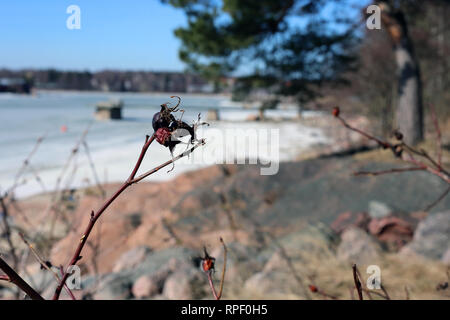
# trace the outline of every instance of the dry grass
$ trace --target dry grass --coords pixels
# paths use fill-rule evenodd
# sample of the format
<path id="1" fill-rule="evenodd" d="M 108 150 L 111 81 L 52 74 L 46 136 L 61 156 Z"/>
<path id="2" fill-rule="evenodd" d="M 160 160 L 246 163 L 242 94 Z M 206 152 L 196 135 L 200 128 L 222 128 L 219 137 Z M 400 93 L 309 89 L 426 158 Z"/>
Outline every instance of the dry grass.
<path id="1" fill-rule="evenodd" d="M 407 257 L 394 253 L 384 253 L 372 263 L 381 268 L 381 281 L 392 299 L 399 300 L 407 299 L 406 289 L 411 300 L 428 299 L 450 299 L 450 289 L 438 291 L 436 287 L 440 283 L 448 281 L 446 273 L 448 267 L 440 262 L 423 259 L 417 256 Z M 323 243 L 318 242 L 314 250 L 298 251 L 291 248 L 287 250 L 296 271 L 304 280 L 307 285 L 314 284 L 329 295 L 345 300 L 351 299 L 350 291 L 355 287 L 351 267 L 352 263 L 339 260 L 332 249 L 326 247 Z M 298 286 L 286 264 L 281 261 L 277 268 L 265 271 L 275 283 L 269 286 L 261 282 L 261 291 L 250 290 L 240 281 L 236 281 L 232 278 L 226 279 L 227 287 L 225 293 L 226 299 L 305 299 L 300 290 L 294 288 Z M 370 275 L 366 273 L 367 265 L 359 265 L 358 267 L 361 273 L 363 286 Z M 313 299 L 325 299 L 319 294 L 312 294 Z M 383 299 L 375 294 L 371 294 L 372 299 Z M 355 290 L 353 295 L 357 300 L 357 294 Z M 364 299 L 370 299 L 365 292 Z M 381 294 L 382 290 L 374 290 Z M 317 241 L 311 238 L 311 243 Z"/>

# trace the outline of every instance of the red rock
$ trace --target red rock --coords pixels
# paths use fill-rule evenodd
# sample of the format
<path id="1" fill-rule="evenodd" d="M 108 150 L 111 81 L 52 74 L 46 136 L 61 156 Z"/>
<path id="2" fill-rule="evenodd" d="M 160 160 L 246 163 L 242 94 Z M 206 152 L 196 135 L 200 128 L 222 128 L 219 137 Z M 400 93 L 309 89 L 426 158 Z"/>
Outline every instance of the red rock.
<path id="1" fill-rule="evenodd" d="M 376 219 L 372 219 L 369 224 L 368 227 L 369 232 L 383 242 L 388 243 L 395 245 L 397 250 L 405 244 L 411 241 L 413 236 L 414 230 L 410 223 L 400 218 L 392 216 Z"/>

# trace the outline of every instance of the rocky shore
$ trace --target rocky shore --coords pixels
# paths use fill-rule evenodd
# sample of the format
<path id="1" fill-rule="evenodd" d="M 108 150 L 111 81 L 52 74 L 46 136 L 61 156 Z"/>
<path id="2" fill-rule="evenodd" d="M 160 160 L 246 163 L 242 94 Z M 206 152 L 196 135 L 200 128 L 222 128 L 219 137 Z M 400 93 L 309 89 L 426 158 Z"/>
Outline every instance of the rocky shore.
<path id="1" fill-rule="evenodd" d="M 385 168 L 393 164 L 358 157 L 340 155 L 280 164 L 279 174 L 272 176 L 260 176 L 258 166 L 219 165 L 183 174 L 173 180 L 159 183 L 141 183 L 129 189 L 113 203 L 96 227 L 79 263 L 82 273 L 82 290 L 73 291 L 80 299 L 212 299 L 207 279 L 199 267 L 204 245 L 216 261 L 215 281 L 219 281 L 224 256 L 219 237 L 224 239 L 228 247 L 227 268 L 224 293 L 224 299 L 323 299 L 324 296 L 310 290 L 310 284 L 338 299 L 349 299 L 353 296 L 351 264 L 357 263 L 365 280 L 371 275 L 366 273 L 368 265 L 376 265 L 381 269 L 382 282 L 393 299 L 433 299 L 450 297 L 448 289 L 442 289 L 448 281 L 446 273 L 450 260 L 450 197 L 446 198 L 429 212 L 422 211 L 446 186 L 438 179 L 423 172 L 415 172 L 375 177 L 354 177 L 351 172 Z M 15 228 L 26 230 L 54 266 L 67 264 L 90 217 L 90 212 L 101 205 L 102 199 L 93 188 L 75 191 L 69 213 L 54 224 L 44 215 L 49 195 L 35 196 L 20 202 L 20 211 L 28 213 L 26 222 L 18 210 L 12 214 Z M 26 278 L 47 297 L 51 297 L 56 284 L 50 273 L 29 257 L 25 270 Z M 0 296 L 5 299 L 14 297 L 9 285 L 1 283 Z M 114 192 L 118 185 L 113 184 L 105 187 L 108 194 Z M 6 244 L 2 238 L 0 245 L 3 252 Z M 13 238 L 18 246 L 23 246 L 19 239 Z M 54 235 L 49 239 L 49 229 Z M 64 291 L 63 298 L 69 298 Z"/>

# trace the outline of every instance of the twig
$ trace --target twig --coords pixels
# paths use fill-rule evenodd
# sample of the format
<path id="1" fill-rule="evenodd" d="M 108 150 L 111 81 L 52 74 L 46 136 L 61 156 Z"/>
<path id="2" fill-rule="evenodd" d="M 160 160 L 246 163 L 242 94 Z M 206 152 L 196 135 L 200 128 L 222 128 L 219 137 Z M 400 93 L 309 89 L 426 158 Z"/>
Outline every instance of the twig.
<path id="1" fill-rule="evenodd" d="M 362 291 L 366 293 L 372 301 L 371 294 L 374 294 L 384 299 L 389 300 L 389 298 L 385 295 L 376 291 L 363 288 L 362 287 Z"/>
<path id="2" fill-rule="evenodd" d="M 355 127 L 354 127 L 349 124 L 339 115 L 339 110 L 336 115 L 335 113 L 335 117 L 338 118 L 345 127 L 360 134 L 364 136 L 370 140 L 377 142 L 377 144 L 385 149 L 389 148 L 392 146 L 390 144 L 378 138 Z"/>
<path id="3" fill-rule="evenodd" d="M 19 259 L 16 252 L 15 247 L 12 241 L 11 234 L 11 229 L 8 220 L 8 209 L 5 203 L 3 196 L 0 196 L 0 207 L 2 211 L 2 219 L 4 227 L 4 231 L 6 239 L 8 243 L 10 255 L 13 260 L 13 268 L 15 269 L 17 268 L 19 263 Z"/>
<path id="4" fill-rule="evenodd" d="M 217 294 L 212 278 L 212 270 L 210 269 L 204 270 L 207 275 L 209 284 L 211 288 L 213 295 L 216 300 L 220 300 L 222 295 L 224 283 L 226 269 L 227 253 L 227 248 L 222 238 L 220 238 L 220 242 L 222 243 L 224 250 L 224 259 L 222 271 L 222 274 L 220 282 L 219 293 Z M 206 258 L 205 256 L 205 260 L 206 259 L 210 258 L 205 251 Z"/>
<path id="5" fill-rule="evenodd" d="M 333 115 L 347 128 L 358 133 L 375 142 L 384 149 L 390 149 L 396 158 L 400 158 L 404 161 L 415 165 L 415 167 L 399 169 L 394 169 L 390 172 L 382 172 L 384 173 L 413 171 L 420 170 L 425 170 L 437 176 L 450 185 L 450 173 L 443 168 L 440 163 L 440 160 L 436 161 L 423 149 L 417 150 L 403 142 L 403 135 L 399 132 L 395 132 L 396 138 L 402 142 L 395 144 L 379 139 L 374 136 L 348 124 L 345 119 L 340 116 L 340 111 L 338 107 L 333 108 Z M 430 165 L 414 157 L 413 155 L 419 156 L 430 162 Z M 369 172 L 363 172 L 367 175 L 374 175 L 381 174 L 383 173 Z M 408 157 L 403 156 L 406 153 Z M 360 173 L 357 175 L 361 175 L 364 173 Z M 438 128 L 438 132 L 440 132 Z"/>
<path id="6" fill-rule="evenodd" d="M 362 288 L 361 283 L 357 274 L 357 268 L 356 264 L 354 264 L 352 265 L 353 273 L 353 280 L 354 278 L 355 287 L 358 293 L 359 300 L 363 300 Z"/>
<path id="7" fill-rule="evenodd" d="M 17 286 L 27 294 L 31 299 L 36 300 L 44 300 L 40 294 L 36 292 L 33 288 L 18 275 L 0 256 L 0 269 L 4 271 L 8 277 L 10 282 L 14 283 Z"/>
<path id="8" fill-rule="evenodd" d="M 102 186 L 96 170 L 94 162 L 91 156 L 89 147 L 86 140 L 84 140 L 83 143 L 82 143 L 85 150 L 86 155 L 88 159 L 89 164 L 91 168 L 94 179 L 97 186 L 100 191 L 102 197 L 103 199 L 106 195 L 106 192 Z"/>
<path id="9" fill-rule="evenodd" d="M 15 179 L 12 186 L 7 190 L 6 194 L 10 194 L 13 193 L 16 188 L 19 184 L 19 180 L 21 176 L 22 176 L 26 169 L 29 165 L 32 157 L 37 151 L 42 142 L 45 139 L 46 135 L 45 133 L 44 135 L 38 138 L 33 148 L 23 162 L 21 167 L 17 173 L 15 177 Z"/>
<path id="10" fill-rule="evenodd" d="M 92 124 L 92 121 L 82 133 L 80 137 L 75 144 L 70 154 L 62 168 L 60 173 L 56 180 L 51 199 L 50 203 L 45 212 L 44 216 L 46 216 L 50 213 L 56 209 L 56 205 L 60 199 L 60 186 L 66 172 L 70 166 L 72 161 L 77 154 L 81 145 L 89 131 Z M 54 213 L 54 219 L 57 219 L 56 213 Z M 53 230 L 53 221 L 51 228 Z"/>
<path id="11" fill-rule="evenodd" d="M 441 201 L 450 193 L 450 187 L 448 187 L 444 192 L 444 193 L 439 196 L 436 200 L 425 208 L 424 207 L 423 211 L 427 212 L 429 211 Z"/>
<path id="12" fill-rule="evenodd" d="M 197 148 L 204 145 L 206 141 L 202 140 L 201 141 L 189 149 L 185 151 L 179 155 L 168 161 L 146 172 L 135 178 L 130 181 L 131 184 L 137 183 L 149 176 L 153 174 L 163 168 L 169 165 L 183 157 L 184 157 L 190 154 Z"/>
<path id="13" fill-rule="evenodd" d="M 380 284 L 381 290 L 382 290 L 384 294 L 386 299 L 388 300 L 392 300 L 391 299 L 387 291 L 383 285 L 384 284 Z"/>
<path id="14" fill-rule="evenodd" d="M 132 172 L 129 177 L 122 185 L 102 206 L 95 214 L 93 210 L 91 213 L 91 218 L 89 223 L 85 231 L 80 239 L 80 241 L 75 253 L 70 261 L 69 266 L 74 265 L 82 258 L 80 254 L 96 222 L 102 214 L 117 197 L 126 189 L 131 185 L 134 178 L 151 143 L 154 141 L 155 137 L 153 134 L 152 137 L 146 136 L 145 143 L 142 149 L 139 157 Z M 69 275 L 67 267 L 64 275 L 60 283 L 56 289 L 52 300 L 58 300 L 63 286 L 65 283 Z"/>
<path id="15" fill-rule="evenodd" d="M 30 244 L 22 233 L 18 233 L 24 243 L 28 246 L 30 250 L 36 259 L 40 264 L 42 267 L 49 271 L 54 275 L 55 279 L 59 285 L 61 280 L 57 273 L 50 268 L 47 263 L 39 254 L 32 244 Z M 73 300 L 77 300 L 73 294 L 66 284 L 64 284 L 64 287 L 67 292 Z"/>
<path id="16" fill-rule="evenodd" d="M 223 290 L 225 275 L 226 270 L 227 252 L 227 248 L 222 238 L 220 238 L 220 242 L 222 243 L 224 250 L 224 260 L 223 264 L 222 275 L 221 279 L 219 293 L 218 298 L 219 300 L 222 295 Z"/>
<path id="17" fill-rule="evenodd" d="M 125 190 L 129 187 L 177 160 L 192 153 L 197 147 L 204 144 L 203 140 L 199 143 L 180 155 L 151 170 L 150 170 L 136 178 L 136 174 L 140 167 L 148 148 L 155 139 L 154 133 L 151 137 L 146 136 L 145 142 L 134 168 L 129 177 L 122 185 L 102 206 L 97 212 L 91 211 L 91 218 L 88 225 L 80 239 L 79 245 L 70 261 L 69 266 L 74 265 L 82 258 L 81 253 L 92 230 L 96 222 L 113 201 Z M 68 269 L 67 267 L 64 275 L 60 283 L 56 289 L 52 300 L 58 300 L 63 286 L 69 276 Z"/>
<path id="18" fill-rule="evenodd" d="M 361 171 L 353 173 L 354 176 L 366 175 L 375 176 L 386 174 L 395 173 L 400 173 L 412 171 L 421 171 L 426 170 L 425 167 L 408 167 L 406 168 L 396 168 L 380 171 L 370 172 L 372 171 Z"/>
<path id="19" fill-rule="evenodd" d="M 326 299 L 339 300 L 337 297 L 327 293 L 315 285 L 309 285 L 309 288 L 311 292 L 316 293 L 320 295 Z"/>

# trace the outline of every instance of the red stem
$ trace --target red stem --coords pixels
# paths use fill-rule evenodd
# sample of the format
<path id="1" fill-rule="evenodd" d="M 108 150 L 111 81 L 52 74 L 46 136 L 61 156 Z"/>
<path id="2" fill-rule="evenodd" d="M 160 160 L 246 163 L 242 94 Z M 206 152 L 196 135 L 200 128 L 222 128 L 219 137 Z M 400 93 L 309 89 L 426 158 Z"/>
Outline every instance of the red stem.
<path id="1" fill-rule="evenodd" d="M 80 255 L 93 228 L 96 222 L 113 201 L 125 190 L 131 185 L 134 178 L 137 172 L 150 145 L 156 137 L 153 134 L 150 138 L 146 135 L 146 140 L 139 157 L 133 170 L 129 177 L 122 185 L 102 206 L 97 212 L 92 214 L 89 223 L 82 236 L 79 244 L 71 260 L 70 261 L 69 266 L 74 265 L 81 259 Z M 58 300 L 63 287 L 69 276 L 69 272 L 65 271 L 60 283 L 56 289 L 52 299 L 54 300 Z"/>
<path id="2" fill-rule="evenodd" d="M 211 272 L 207 272 L 207 275 L 209 283 L 210 286 L 215 299 L 217 300 L 221 299 L 220 298 L 217 294 L 213 283 L 211 274 L 212 274 Z"/>
<path id="3" fill-rule="evenodd" d="M 42 296 L 38 293 L 26 282 L 0 257 L 0 269 L 1 269 L 5 272 L 9 279 L 8 281 L 12 282 L 13 283 L 27 294 L 31 299 L 36 300 L 44 300 Z"/>
<path id="4" fill-rule="evenodd" d="M 199 146 L 204 144 L 204 141 L 202 141 L 185 152 L 176 157 L 153 169 L 148 171 L 140 176 L 136 178 L 135 177 L 139 168 L 150 145 L 156 137 L 153 134 L 151 137 L 147 136 L 143 148 L 132 172 L 128 178 L 122 185 L 102 206 L 96 213 L 92 212 L 90 221 L 85 231 L 80 239 L 80 242 L 69 264 L 69 265 L 75 265 L 81 258 L 80 254 L 96 222 L 113 201 L 125 190 L 131 185 L 140 181 L 146 177 L 154 173 L 173 162 L 189 154 Z M 66 270 L 60 283 L 56 289 L 52 299 L 54 300 L 58 300 L 63 287 L 69 275 Z"/>

